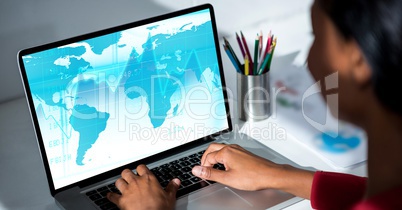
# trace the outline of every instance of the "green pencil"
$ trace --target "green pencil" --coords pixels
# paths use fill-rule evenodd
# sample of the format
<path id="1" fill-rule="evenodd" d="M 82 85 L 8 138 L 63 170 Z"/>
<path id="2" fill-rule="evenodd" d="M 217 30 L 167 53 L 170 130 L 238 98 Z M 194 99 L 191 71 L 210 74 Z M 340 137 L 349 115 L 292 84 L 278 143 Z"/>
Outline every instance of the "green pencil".
<path id="1" fill-rule="evenodd" d="M 258 33 L 255 40 L 254 60 L 253 67 L 253 75 L 257 75 L 258 59 L 259 43 L 259 38 Z"/>
<path id="2" fill-rule="evenodd" d="M 262 74 L 263 73 L 265 68 L 266 68 L 269 61 L 271 57 L 272 53 L 268 53 L 265 58 L 262 64 L 260 69 L 259 70 L 258 74 Z"/>

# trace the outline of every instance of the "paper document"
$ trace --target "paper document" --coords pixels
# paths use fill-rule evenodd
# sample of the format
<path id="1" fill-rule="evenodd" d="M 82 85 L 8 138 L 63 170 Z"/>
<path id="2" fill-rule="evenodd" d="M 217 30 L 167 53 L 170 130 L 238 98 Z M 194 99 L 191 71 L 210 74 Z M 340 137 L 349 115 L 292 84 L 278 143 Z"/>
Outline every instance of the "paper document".
<path id="1" fill-rule="evenodd" d="M 282 66 L 282 69 L 274 69 L 271 73 L 271 82 L 272 116 L 267 120 L 256 122 L 247 122 L 239 131 L 257 140 L 269 147 L 274 147 L 282 140 L 292 141 L 303 146 L 313 153 L 334 169 L 344 169 L 353 166 L 366 160 L 367 142 L 364 131 L 350 124 L 337 120 L 330 112 L 320 93 L 320 89 L 312 78 L 306 67 L 299 67 L 292 65 L 287 66 Z M 326 92 L 326 100 L 337 105 L 338 100 L 337 89 L 337 73 L 329 76 L 319 83 Z"/>

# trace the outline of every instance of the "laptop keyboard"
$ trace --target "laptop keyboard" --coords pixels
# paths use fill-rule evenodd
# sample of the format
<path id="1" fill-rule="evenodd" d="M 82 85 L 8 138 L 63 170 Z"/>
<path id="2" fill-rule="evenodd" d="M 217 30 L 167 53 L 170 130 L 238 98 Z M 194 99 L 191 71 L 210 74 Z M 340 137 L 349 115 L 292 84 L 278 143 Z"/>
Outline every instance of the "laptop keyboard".
<path id="1" fill-rule="evenodd" d="M 200 161 L 202 156 L 205 151 L 204 150 L 179 159 L 162 165 L 151 170 L 156 177 L 163 188 L 167 186 L 170 180 L 177 177 L 181 180 L 181 184 L 177 192 L 176 197 L 178 198 L 185 195 L 214 183 L 214 182 L 201 179 L 195 176 L 191 173 L 192 169 L 195 165 L 200 165 Z M 116 205 L 112 203 L 106 198 L 106 193 L 111 192 L 120 193 L 113 183 L 88 192 L 86 194 L 100 209 L 105 210 L 111 210 L 118 209 Z M 215 164 L 214 169 L 225 170 L 225 167 L 221 164 Z"/>

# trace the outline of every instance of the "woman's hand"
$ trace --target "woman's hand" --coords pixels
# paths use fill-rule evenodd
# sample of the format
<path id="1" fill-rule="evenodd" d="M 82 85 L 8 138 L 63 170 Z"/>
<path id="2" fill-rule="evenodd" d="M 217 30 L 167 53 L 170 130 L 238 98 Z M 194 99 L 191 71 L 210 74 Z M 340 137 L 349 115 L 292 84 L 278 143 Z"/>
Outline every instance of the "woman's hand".
<path id="1" fill-rule="evenodd" d="M 176 192 L 180 185 L 180 180 L 176 178 L 170 181 L 165 190 L 161 186 L 154 175 L 152 173 L 145 165 L 140 165 L 136 168 L 138 175 L 135 175 L 131 170 L 127 169 L 123 170 L 121 177 L 116 181 L 115 186 L 121 191 L 121 195 L 114 193 L 110 193 L 106 196 L 110 201 L 114 203 L 121 209 L 127 210 L 132 209 L 173 209 L 175 205 L 176 197 Z"/>
<path id="2" fill-rule="evenodd" d="M 228 186 L 243 190 L 258 190 L 271 188 L 276 189 L 283 190 L 301 197 L 308 198 L 310 197 L 311 187 L 314 174 L 313 172 L 297 169 L 288 165 L 280 165 L 253 154 L 252 153 L 237 145 L 229 145 L 212 143 L 205 152 L 201 160 L 201 166 L 195 166 L 191 172 L 196 176 L 206 179 L 218 182 Z M 218 163 L 224 164 L 226 171 L 223 171 L 215 169 L 211 166 Z"/>

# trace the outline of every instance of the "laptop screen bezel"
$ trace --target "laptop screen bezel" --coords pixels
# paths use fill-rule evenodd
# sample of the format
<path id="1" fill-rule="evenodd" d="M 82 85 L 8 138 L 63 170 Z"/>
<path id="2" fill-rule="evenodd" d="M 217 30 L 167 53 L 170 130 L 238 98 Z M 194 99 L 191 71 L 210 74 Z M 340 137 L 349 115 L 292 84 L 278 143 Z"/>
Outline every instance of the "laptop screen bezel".
<path id="1" fill-rule="evenodd" d="M 194 7 L 146 19 L 106 29 L 58 41 L 43 45 L 22 50 L 18 54 L 18 63 L 31 116 L 38 144 L 46 174 L 51 194 L 53 196 L 60 192 L 72 187 L 78 186 L 80 187 L 89 185 L 117 175 L 119 175 L 124 168 L 134 169 L 140 164 L 147 164 L 170 156 L 205 143 L 210 142 L 216 137 L 224 133 L 232 131 L 232 126 L 229 108 L 229 104 L 220 50 L 214 11 L 211 4 L 204 4 L 199 6 Z M 54 186 L 49 164 L 41 133 L 39 125 L 27 76 L 22 57 L 34 53 L 50 49 L 85 40 L 104 35 L 128 29 L 163 20 L 191 13 L 203 10 L 209 9 L 214 39 L 217 59 L 219 68 L 225 107 L 227 111 L 226 115 L 228 128 L 204 137 L 165 151 L 108 171 L 100 174 L 80 181 L 60 188 L 56 190 Z"/>

